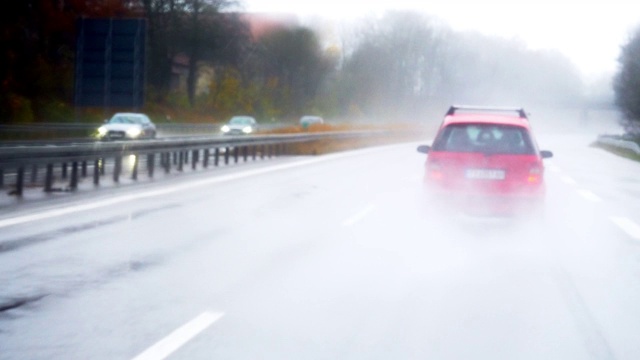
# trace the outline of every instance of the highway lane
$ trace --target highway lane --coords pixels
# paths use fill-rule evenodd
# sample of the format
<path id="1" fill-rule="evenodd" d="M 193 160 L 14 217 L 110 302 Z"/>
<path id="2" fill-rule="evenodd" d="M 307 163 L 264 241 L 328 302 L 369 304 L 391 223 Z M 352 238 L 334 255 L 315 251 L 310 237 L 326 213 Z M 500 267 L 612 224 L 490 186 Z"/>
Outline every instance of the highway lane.
<path id="1" fill-rule="evenodd" d="M 446 218 L 428 218 L 421 194 L 422 156 L 409 144 L 308 159 L 292 158 L 197 174 L 156 183 L 118 189 L 113 193 L 99 192 L 62 199 L 63 207 L 38 202 L 0 216 L 0 222 L 40 213 L 44 218 L 0 227 L 0 241 L 28 244 L 0 253 L 0 304 L 23 299 L 25 304 L 0 313 L 0 359 L 47 358 L 132 359 L 139 355 L 162 358 L 163 350 L 153 346 L 166 337 L 174 359 L 337 358 L 352 359 L 427 358 L 450 359 L 637 359 L 640 355 L 637 336 L 640 332 L 640 241 L 634 237 L 633 224 L 640 224 L 637 208 L 640 182 L 638 164 L 589 147 L 592 136 L 541 135 L 541 147 L 555 151 L 555 158 L 547 162 L 548 198 L 543 219 L 476 218 L 457 213 Z M 58 208 L 79 209 L 62 217 L 53 212 Z M 169 335 L 181 326 L 190 336 Z M 86 211 L 86 204 L 100 205 Z"/>

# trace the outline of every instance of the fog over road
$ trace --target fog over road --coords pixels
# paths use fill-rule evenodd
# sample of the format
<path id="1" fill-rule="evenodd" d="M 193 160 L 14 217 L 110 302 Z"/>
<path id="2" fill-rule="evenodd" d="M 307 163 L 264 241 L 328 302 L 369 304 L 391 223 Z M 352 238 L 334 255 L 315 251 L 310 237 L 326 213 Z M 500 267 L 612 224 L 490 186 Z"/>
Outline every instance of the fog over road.
<path id="1" fill-rule="evenodd" d="M 163 181 L 81 193 L 51 202 L 36 202 L 0 212 L 0 244 L 12 244 L 0 254 L 0 306 L 10 308 L 0 312 L 0 359 L 134 359 L 261 359 L 639 359 L 640 347 L 640 165 L 589 146 L 593 135 L 538 135 L 540 147 L 555 152 L 546 163 L 547 198 L 544 218 L 477 218 L 462 214 L 431 218 L 421 190 L 424 156 L 415 151 L 416 144 L 404 144 L 311 158 L 290 158 L 202 172 Z M 55 212 L 64 208 L 71 212 L 63 216 Z"/>

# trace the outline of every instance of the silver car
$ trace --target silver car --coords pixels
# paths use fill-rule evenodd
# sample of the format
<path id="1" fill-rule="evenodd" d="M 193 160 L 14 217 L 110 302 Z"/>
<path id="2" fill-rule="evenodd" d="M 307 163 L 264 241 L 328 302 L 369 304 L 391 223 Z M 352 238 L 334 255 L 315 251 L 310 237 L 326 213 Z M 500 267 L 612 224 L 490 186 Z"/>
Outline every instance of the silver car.
<path id="1" fill-rule="evenodd" d="M 98 138 L 102 140 L 132 140 L 146 138 L 150 138 L 151 139 L 156 137 L 156 127 L 150 119 L 145 114 L 139 113 L 116 113 L 103 125 L 98 128 Z"/>
<path id="2" fill-rule="evenodd" d="M 221 132 L 226 135 L 247 135 L 253 133 L 257 130 L 257 122 L 253 117 L 249 116 L 233 116 L 229 121 L 229 122 L 221 127 Z"/>

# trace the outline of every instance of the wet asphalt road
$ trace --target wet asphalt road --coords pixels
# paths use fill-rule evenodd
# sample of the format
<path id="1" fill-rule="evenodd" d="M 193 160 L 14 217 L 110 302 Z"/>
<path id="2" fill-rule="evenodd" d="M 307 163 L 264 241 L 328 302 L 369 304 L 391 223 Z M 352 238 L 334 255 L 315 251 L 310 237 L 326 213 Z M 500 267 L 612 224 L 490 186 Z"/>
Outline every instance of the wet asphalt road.
<path id="1" fill-rule="evenodd" d="M 423 157 L 409 144 L 314 158 L 286 158 L 122 188 L 78 194 L 67 198 L 29 204 L 2 212 L 0 222 L 0 298 L 0 359 L 135 359 L 161 359 L 166 355 L 175 359 L 640 359 L 640 165 L 588 146 L 593 136 L 539 135 L 541 148 L 553 150 L 556 156 L 547 162 L 547 196 L 544 218 L 477 218 L 461 214 L 428 218 L 429 206 L 422 201 L 421 182 Z"/>

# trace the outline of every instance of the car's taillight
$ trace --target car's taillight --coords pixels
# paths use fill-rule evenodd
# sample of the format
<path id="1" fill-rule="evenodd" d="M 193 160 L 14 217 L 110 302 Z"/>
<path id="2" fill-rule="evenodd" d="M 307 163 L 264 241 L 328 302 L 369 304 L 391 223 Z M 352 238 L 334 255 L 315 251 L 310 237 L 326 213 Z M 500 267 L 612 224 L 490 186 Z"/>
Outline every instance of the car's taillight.
<path id="1" fill-rule="evenodd" d="M 527 179 L 527 182 L 530 183 L 537 184 L 535 183 L 540 183 L 542 180 L 542 170 L 539 166 L 535 166 L 531 168 L 530 169 Z"/>
<path id="2" fill-rule="evenodd" d="M 443 174 L 442 169 L 440 165 L 436 163 L 432 163 L 427 166 L 427 175 L 428 179 L 433 180 L 440 180 L 443 178 Z"/>

